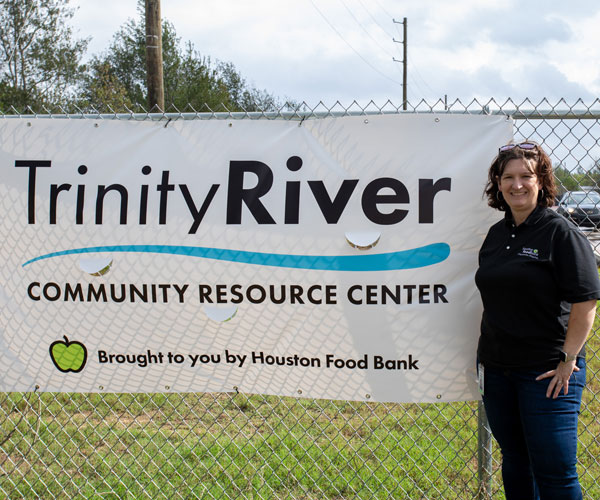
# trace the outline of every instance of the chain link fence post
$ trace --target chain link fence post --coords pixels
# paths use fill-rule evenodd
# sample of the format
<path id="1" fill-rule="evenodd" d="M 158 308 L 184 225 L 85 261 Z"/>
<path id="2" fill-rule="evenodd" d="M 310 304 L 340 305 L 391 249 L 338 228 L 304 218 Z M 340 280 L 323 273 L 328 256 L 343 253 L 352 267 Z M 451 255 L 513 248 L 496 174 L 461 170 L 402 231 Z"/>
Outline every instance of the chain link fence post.
<path id="1" fill-rule="evenodd" d="M 478 401 L 478 446 L 477 450 L 478 464 L 478 493 L 477 500 L 492 500 L 492 438 L 484 406 L 482 401 Z"/>

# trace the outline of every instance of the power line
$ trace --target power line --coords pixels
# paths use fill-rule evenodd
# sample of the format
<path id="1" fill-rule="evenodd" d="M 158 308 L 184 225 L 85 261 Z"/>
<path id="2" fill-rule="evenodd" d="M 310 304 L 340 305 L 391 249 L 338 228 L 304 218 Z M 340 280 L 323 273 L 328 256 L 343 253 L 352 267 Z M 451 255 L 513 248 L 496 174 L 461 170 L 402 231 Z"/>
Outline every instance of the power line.
<path id="1" fill-rule="evenodd" d="M 433 89 L 431 87 L 427 82 L 427 81 L 420 73 L 417 67 L 412 60 L 413 59 L 409 59 L 410 64 L 411 62 L 411 67 L 416 73 L 418 77 L 432 93 L 434 95 L 439 97 L 440 94 L 438 93 Z M 412 79 L 415 83 L 416 85 L 416 80 Z"/>
<path id="2" fill-rule="evenodd" d="M 373 21 L 377 24 L 384 33 L 391 38 L 395 37 L 394 36 L 394 35 L 388 32 L 378 21 L 364 4 L 361 0 L 357 0 L 359 3 L 368 14 Z"/>
<path id="3" fill-rule="evenodd" d="M 386 10 L 379 2 L 380 1 L 375 0 L 374 1 L 389 18 L 393 18 L 393 16 L 388 12 Z"/>
<path id="4" fill-rule="evenodd" d="M 349 7 L 348 7 L 344 1 L 345 0 L 340 0 L 340 1 L 344 7 L 352 17 L 359 26 L 372 41 L 382 50 L 386 52 L 389 56 L 393 57 L 393 55 L 374 38 L 362 24 L 356 17 Z"/>
<path id="5" fill-rule="evenodd" d="M 357 0 L 358 2 L 363 8 L 367 13 L 374 23 L 388 36 L 395 42 L 394 34 L 390 33 L 387 29 L 383 27 L 367 7 L 361 0 Z M 390 15 L 382 6 L 378 4 L 385 14 Z M 392 54 L 392 59 L 397 62 L 394 56 Z M 392 21 L 396 24 L 394 20 L 392 17 Z M 398 34 L 400 29 L 397 28 Z"/>
<path id="6" fill-rule="evenodd" d="M 330 27 L 359 58 L 373 70 L 385 78 L 398 85 L 402 86 L 402 83 L 398 82 L 382 72 L 374 66 L 359 53 L 343 36 L 333 25 L 321 11 L 316 5 L 313 0 L 310 0 L 310 2 L 319 14 L 325 21 Z"/>

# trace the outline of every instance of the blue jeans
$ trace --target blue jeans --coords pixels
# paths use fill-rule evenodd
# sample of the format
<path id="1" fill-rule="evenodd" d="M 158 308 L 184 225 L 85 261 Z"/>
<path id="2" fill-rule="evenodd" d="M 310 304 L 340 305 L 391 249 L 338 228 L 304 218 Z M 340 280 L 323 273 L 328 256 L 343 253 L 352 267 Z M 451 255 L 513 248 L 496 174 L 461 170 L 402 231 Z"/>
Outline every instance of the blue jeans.
<path id="1" fill-rule="evenodd" d="M 581 500 L 582 496 L 576 469 L 577 427 L 582 393 L 586 377 L 585 359 L 579 358 L 576 362 L 581 371 L 573 372 L 569 382 L 568 395 L 561 394 L 557 399 L 547 398 L 546 391 L 551 379 L 534 380 L 542 372 L 527 370 L 506 370 L 484 366 L 484 391 L 483 400 L 490 428 L 502 452 L 502 475 L 507 500 Z"/>

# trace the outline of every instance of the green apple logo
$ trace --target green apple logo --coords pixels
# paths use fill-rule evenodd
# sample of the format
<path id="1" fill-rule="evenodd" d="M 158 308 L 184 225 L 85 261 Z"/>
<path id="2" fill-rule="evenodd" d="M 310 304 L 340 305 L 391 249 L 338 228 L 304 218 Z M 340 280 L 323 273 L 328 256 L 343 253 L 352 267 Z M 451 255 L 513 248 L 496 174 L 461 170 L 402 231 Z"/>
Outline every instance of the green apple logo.
<path id="1" fill-rule="evenodd" d="M 64 341 L 56 341 L 51 344 L 49 350 L 51 359 L 59 371 L 66 373 L 71 372 L 78 373 L 83 369 L 87 360 L 87 349 L 81 342 L 70 342 L 66 336 L 63 336 Z"/>

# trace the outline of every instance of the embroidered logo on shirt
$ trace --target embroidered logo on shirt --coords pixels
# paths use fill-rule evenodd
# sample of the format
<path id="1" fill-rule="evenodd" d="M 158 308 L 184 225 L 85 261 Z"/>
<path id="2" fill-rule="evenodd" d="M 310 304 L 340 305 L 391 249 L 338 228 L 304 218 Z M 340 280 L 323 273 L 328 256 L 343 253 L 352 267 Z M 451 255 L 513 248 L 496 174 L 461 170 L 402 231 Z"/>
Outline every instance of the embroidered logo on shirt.
<path id="1" fill-rule="evenodd" d="M 517 255 L 522 256 L 524 256 L 532 258 L 538 260 L 539 258 L 539 254 L 538 249 L 529 248 L 527 247 L 523 247 L 521 252 Z"/>

